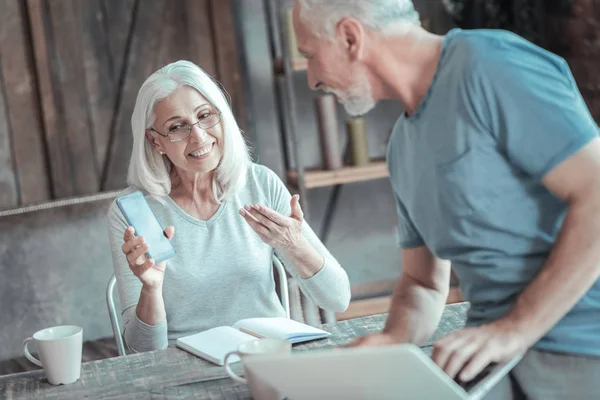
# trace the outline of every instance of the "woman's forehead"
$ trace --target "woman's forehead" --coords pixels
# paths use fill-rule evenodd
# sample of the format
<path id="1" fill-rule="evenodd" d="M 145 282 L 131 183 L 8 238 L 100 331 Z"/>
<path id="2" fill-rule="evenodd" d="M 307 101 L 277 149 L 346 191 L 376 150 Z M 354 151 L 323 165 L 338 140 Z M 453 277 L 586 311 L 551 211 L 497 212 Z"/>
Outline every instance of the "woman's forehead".
<path id="1" fill-rule="evenodd" d="M 155 111 L 157 119 L 168 118 L 173 115 L 177 115 L 182 112 L 192 112 L 198 107 L 203 105 L 212 106 L 206 98 L 194 88 L 187 86 L 182 86 L 166 98 L 158 102 L 155 108 Z"/>

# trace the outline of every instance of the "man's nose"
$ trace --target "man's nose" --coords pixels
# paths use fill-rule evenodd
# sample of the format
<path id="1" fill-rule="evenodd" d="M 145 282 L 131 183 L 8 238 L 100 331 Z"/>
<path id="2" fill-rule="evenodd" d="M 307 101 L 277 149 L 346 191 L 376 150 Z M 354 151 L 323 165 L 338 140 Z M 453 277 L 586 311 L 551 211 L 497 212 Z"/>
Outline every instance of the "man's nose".
<path id="1" fill-rule="evenodd" d="M 315 73 L 313 69 L 309 66 L 307 70 L 307 72 L 308 86 L 313 90 L 322 90 L 323 86 L 322 82 L 318 80 Z"/>

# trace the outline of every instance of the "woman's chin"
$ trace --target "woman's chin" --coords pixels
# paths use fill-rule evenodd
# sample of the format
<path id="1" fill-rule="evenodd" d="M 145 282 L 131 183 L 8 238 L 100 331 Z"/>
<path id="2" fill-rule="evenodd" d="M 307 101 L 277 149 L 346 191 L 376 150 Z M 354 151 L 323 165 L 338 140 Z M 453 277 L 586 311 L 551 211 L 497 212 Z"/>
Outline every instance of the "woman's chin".
<path id="1" fill-rule="evenodd" d="M 186 170 L 196 173 L 207 173 L 215 170 L 219 164 L 219 160 L 215 157 L 210 157 L 202 159 L 193 159 L 193 157 L 188 157 L 186 164 Z"/>

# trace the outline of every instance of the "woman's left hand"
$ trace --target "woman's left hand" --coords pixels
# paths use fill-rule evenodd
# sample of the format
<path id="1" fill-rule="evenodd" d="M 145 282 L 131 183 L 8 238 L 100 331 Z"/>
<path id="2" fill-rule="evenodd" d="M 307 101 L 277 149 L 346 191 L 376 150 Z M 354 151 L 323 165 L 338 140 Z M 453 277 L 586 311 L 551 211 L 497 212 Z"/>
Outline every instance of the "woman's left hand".
<path id="1" fill-rule="evenodd" d="M 299 195 L 294 195 L 290 201 L 291 213 L 289 217 L 283 215 L 260 204 L 247 205 L 239 211 L 240 214 L 265 243 L 280 250 L 293 252 L 300 246 L 303 236 L 301 230 L 303 219 L 303 213 L 299 203 Z"/>

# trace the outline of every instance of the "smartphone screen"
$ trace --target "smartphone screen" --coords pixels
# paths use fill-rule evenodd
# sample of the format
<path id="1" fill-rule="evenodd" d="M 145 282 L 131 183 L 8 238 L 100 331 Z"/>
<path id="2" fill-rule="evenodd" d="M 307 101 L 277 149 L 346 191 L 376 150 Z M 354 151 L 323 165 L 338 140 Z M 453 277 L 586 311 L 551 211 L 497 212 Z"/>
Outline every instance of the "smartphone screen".
<path id="1" fill-rule="evenodd" d="M 144 236 L 144 241 L 149 247 L 147 254 L 148 257 L 154 259 L 155 263 L 158 263 L 173 257 L 175 255 L 175 251 L 170 241 L 164 234 L 163 229 L 155 215 L 152 211 L 141 191 L 137 191 L 117 198 L 117 203 L 121 211 L 130 225 L 135 229 L 135 236 Z"/>

